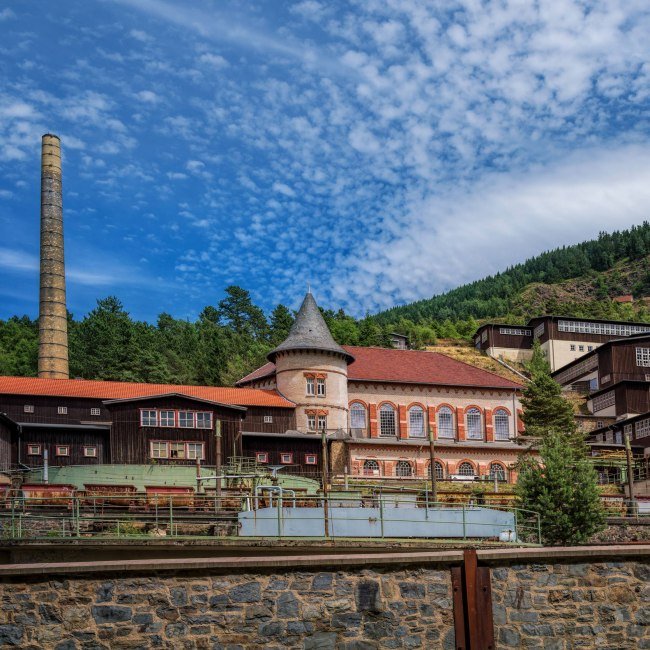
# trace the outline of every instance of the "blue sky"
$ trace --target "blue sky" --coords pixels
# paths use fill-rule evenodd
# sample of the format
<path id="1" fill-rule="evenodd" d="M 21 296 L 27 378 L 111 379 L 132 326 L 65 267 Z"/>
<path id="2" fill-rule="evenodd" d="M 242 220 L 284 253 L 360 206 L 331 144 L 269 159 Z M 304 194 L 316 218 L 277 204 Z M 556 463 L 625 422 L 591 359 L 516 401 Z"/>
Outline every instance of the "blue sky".
<path id="1" fill-rule="evenodd" d="M 339 3 L 314 0 L 267 3 L 152 0 L 100 0 L 93 2 L 11 0 L 0 3 L 0 317 L 26 313 L 35 317 L 38 307 L 39 136 L 48 131 L 61 135 L 64 152 L 64 205 L 69 309 L 78 317 L 92 308 L 96 298 L 117 294 L 134 317 L 153 321 L 161 311 L 193 319 L 203 306 L 219 302 L 228 283 L 243 285 L 266 310 L 281 302 L 296 308 L 309 281 L 320 304 L 357 315 L 432 295 L 499 270 L 550 247 L 590 239 L 600 231 L 626 227 L 650 217 L 650 38 L 650 11 L 646 0 L 461 1 L 377 0 Z"/>

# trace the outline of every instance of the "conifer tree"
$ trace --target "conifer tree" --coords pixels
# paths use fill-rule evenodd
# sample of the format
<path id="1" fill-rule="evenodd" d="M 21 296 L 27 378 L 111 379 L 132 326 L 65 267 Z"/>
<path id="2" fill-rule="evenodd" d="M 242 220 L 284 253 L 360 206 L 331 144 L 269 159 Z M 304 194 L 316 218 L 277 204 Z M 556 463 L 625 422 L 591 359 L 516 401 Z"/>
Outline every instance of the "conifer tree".
<path id="1" fill-rule="evenodd" d="M 522 400 L 523 414 L 522 419 L 526 429 L 526 435 L 536 437 L 542 437 L 552 432 L 556 432 L 568 435 L 576 433 L 576 426 L 572 406 L 562 395 L 561 386 L 551 377 L 548 363 L 542 352 L 538 341 L 535 341 L 532 359 L 528 367 L 531 378 L 523 393 Z"/>
<path id="2" fill-rule="evenodd" d="M 576 444 L 574 437 L 552 430 L 544 439 L 541 447 L 539 460 L 527 455 L 520 463 L 517 495 L 520 508 L 539 513 L 542 539 L 546 545 L 562 544 L 571 545 L 584 543 L 594 534 L 604 527 L 605 517 L 598 488 L 596 471 L 586 455 L 585 444 Z"/>

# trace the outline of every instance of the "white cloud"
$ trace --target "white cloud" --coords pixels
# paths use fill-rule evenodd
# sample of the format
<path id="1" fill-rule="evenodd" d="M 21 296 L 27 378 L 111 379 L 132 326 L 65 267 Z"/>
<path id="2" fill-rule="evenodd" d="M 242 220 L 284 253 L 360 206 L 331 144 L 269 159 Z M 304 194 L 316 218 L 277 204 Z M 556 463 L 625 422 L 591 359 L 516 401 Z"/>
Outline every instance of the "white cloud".
<path id="1" fill-rule="evenodd" d="M 210 53 L 205 53 L 199 56 L 199 61 L 213 68 L 218 69 L 228 67 L 229 63 L 224 57 Z"/>
<path id="2" fill-rule="evenodd" d="M 9 8 L 4 8 L 4 9 L 0 11 L 0 22 L 11 19 L 16 17 L 16 14 Z"/>
<path id="3" fill-rule="evenodd" d="M 148 90 L 142 90 L 135 95 L 138 100 L 144 103 L 151 104 L 155 104 L 159 102 L 160 98 L 155 92 Z"/>

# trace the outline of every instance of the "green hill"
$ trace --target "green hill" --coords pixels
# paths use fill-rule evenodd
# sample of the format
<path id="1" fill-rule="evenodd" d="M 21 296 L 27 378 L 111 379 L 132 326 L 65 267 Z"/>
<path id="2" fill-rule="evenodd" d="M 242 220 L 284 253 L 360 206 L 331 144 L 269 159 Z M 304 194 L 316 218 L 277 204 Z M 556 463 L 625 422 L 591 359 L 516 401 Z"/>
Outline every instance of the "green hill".
<path id="1" fill-rule="evenodd" d="M 600 234 L 597 239 L 548 251 L 499 273 L 460 287 L 444 294 L 387 310 L 373 317 L 380 325 L 391 325 L 398 330 L 408 329 L 412 324 L 437 329 L 440 336 L 448 336 L 454 333 L 440 333 L 441 325 L 461 327 L 460 336 L 466 336 L 467 324 L 473 321 L 499 320 L 523 323 L 533 316 L 548 313 L 597 318 L 650 320 L 644 297 L 650 296 L 650 224 L 645 222 L 628 230 Z M 633 293 L 636 299 L 634 305 L 613 302 L 613 297 Z"/>

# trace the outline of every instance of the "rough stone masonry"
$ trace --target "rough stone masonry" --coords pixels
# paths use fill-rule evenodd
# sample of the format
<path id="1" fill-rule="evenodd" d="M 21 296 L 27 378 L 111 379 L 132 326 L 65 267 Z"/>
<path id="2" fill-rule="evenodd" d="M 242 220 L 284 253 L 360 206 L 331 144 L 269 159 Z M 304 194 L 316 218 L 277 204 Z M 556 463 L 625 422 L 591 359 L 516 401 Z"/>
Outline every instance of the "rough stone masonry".
<path id="1" fill-rule="evenodd" d="M 232 573 L 232 569 L 175 569 L 173 573 L 161 572 L 154 563 L 137 569 L 137 561 L 118 563 L 125 567 L 133 563 L 136 573 L 108 574 L 102 565 L 63 578 L 3 575 L 0 569 L 0 646 L 32 649 L 211 648 L 229 650 L 300 648 L 307 650 L 365 650 L 391 648 L 454 649 L 453 612 L 449 562 L 411 560 L 386 566 L 317 570 L 252 568 L 254 560 L 261 566 L 263 558 L 249 558 L 248 573 Z M 496 648 L 541 648 L 555 650 L 598 648 L 613 650 L 650 648 L 650 551 L 634 557 L 617 557 L 615 547 L 605 557 L 580 559 L 572 549 L 508 549 L 509 558 L 487 551 L 482 555 L 490 566 Z"/>

